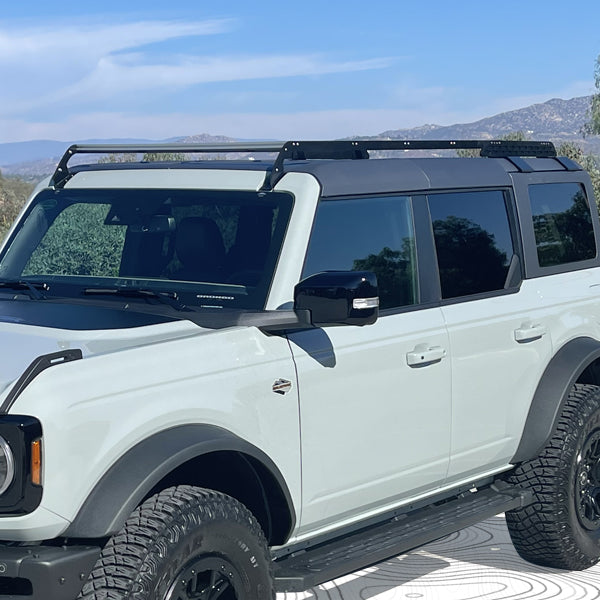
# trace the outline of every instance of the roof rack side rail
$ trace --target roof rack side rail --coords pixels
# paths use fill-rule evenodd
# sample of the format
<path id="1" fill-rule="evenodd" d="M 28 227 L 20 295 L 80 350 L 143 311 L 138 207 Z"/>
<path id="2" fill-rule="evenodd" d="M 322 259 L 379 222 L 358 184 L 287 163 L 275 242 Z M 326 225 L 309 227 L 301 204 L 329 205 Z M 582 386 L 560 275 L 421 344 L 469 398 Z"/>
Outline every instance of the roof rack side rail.
<path id="1" fill-rule="evenodd" d="M 70 146 L 60 160 L 50 181 L 50 186 L 62 187 L 72 175 L 68 168 L 68 164 L 72 157 L 78 154 L 116 154 L 175 153 L 215 153 L 256 152 L 279 153 L 284 143 L 276 141 L 274 142 L 262 142 L 207 144 L 185 143 L 146 143 L 124 144 L 75 144 Z"/>
<path id="2" fill-rule="evenodd" d="M 337 141 L 289 141 L 283 144 L 272 170 L 269 183 L 271 190 L 284 173 L 284 161 L 289 160 L 330 159 L 364 159 L 369 158 L 369 151 L 386 150 L 444 150 L 479 149 L 482 157 L 501 158 L 507 158 L 513 156 L 523 156 L 541 158 L 556 158 L 556 151 L 553 143 L 546 141 L 472 140 L 339 140 Z"/>

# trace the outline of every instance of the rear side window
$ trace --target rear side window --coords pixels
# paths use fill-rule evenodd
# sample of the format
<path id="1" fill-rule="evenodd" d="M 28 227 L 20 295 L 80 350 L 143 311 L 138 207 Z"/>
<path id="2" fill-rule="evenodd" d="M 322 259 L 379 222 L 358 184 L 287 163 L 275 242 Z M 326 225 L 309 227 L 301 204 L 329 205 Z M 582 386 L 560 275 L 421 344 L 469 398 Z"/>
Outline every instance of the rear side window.
<path id="1" fill-rule="evenodd" d="M 589 204 L 583 187 L 577 183 L 551 183 L 547 184 L 533 184 L 529 186 L 529 193 L 539 267 L 552 266 L 592 259 L 596 256 L 596 247 Z"/>
<path id="2" fill-rule="evenodd" d="M 377 275 L 381 309 L 387 309 L 416 304 L 418 296 L 414 232 L 410 199 L 406 197 L 378 197 L 366 198 L 323 200 L 319 204 L 308 249 L 302 277 L 329 270 L 372 271 Z"/>
<path id="3" fill-rule="evenodd" d="M 431 194 L 428 199 L 436 248 L 442 294 L 442 298 L 446 299 L 503 290 L 507 282 L 514 249 L 505 195 L 501 190 Z"/>

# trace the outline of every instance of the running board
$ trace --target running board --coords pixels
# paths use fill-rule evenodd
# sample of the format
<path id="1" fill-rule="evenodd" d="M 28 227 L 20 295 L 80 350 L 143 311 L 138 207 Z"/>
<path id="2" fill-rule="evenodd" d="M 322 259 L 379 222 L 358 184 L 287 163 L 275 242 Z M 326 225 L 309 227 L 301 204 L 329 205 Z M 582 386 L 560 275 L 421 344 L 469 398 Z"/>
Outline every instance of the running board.
<path id="1" fill-rule="evenodd" d="M 467 493 L 447 501 L 412 511 L 385 522 L 278 559 L 273 563 L 276 592 L 300 592 L 396 556 L 503 512 L 524 506 L 531 502 L 531 493 L 520 488 L 507 486 L 503 481 L 481 490 Z"/>

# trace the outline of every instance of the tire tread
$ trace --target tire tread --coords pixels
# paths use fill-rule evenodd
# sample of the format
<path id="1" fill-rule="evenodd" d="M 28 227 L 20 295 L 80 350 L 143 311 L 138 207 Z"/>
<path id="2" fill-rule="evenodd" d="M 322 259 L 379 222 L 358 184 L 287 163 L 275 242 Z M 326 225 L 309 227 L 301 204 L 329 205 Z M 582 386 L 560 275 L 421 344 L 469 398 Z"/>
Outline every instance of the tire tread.
<path id="1" fill-rule="evenodd" d="M 237 500 L 220 492 L 186 485 L 165 489 L 149 499 L 137 508 L 126 522 L 122 530 L 108 541 L 80 595 L 77 600 L 150 600 L 147 584 L 157 573 L 162 546 L 185 534 L 189 527 L 217 518 L 243 524 L 259 542 L 271 576 L 271 558 L 262 529 L 252 514 Z"/>
<path id="2" fill-rule="evenodd" d="M 530 562 L 544 566 L 572 570 L 581 570 L 598 563 L 598 555 L 586 552 L 578 542 L 580 535 L 573 523 L 574 519 L 571 494 L 567 491 L 572 488 L 571 476 L 578 444 L 585 423 L 599 408 L 600 390 L 597 386 L 576 384 L 570 392 L 551 438 L 538 457 L 517 467 L 507 479 L 514 484 L 534 491 L 534 502 L 526 507 L 506 512 L 506 519 L 512 542 L 520 556 Z"/>

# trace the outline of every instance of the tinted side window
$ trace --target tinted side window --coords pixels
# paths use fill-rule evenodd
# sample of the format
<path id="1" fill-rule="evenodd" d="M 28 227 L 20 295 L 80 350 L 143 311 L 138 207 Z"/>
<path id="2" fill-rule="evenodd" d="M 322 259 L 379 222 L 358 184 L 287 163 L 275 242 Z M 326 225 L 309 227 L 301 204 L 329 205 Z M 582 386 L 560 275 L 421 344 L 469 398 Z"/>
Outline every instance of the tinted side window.
<path id="1" fill-rule="evenodd" d="M 513 253 L 513 244 L 505 197 L 503 191 L 479 191 L 477 192 L 443 193 L 429 196 L 428 199 L 436 247 L 443 298 L 453 298 L 504 289 Z"/>
<path id="2" fill-rule="evenodd" d="M 412 214 L 409 197 L 380 197 L 372 198 L 333 200 L 322 200 L 318 208 L 302 277 L 328 270 L 371 270 L 377 275 L 380 298 L 380 309 L 399 307 L 416 303 L 418 295 L 416 262 Z"/>
<path id="3" fill-rule="evenodd" d="M 538 258 L 540 267 L 556 265 L 590 259 L 596 257 L 596 247 L 589 205 L 583 187 L 576 183 L 552 183 L 550 184 L 534 184 L 529 186 L 529 193 Z"/>

